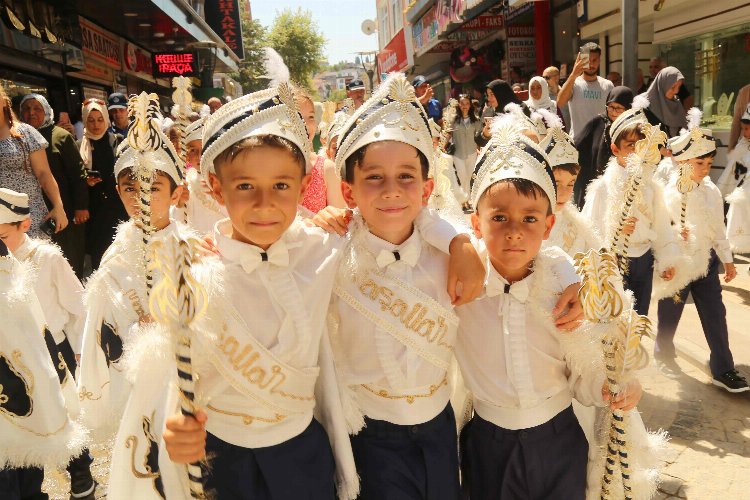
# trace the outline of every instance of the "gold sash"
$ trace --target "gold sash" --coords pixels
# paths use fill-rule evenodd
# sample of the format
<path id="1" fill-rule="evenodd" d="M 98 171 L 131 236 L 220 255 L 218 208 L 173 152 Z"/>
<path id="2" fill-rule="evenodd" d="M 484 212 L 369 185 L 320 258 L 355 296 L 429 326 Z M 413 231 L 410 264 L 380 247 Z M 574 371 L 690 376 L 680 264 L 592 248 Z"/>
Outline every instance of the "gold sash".
<path id="1" fill-rule="evenodd" d="M 370 272 L 347 289 L 340 286 L 335 287 L 334 293 L 345 302 L 377 326 L 387 332 L 422 358 L 437 367 L 445 370 L 449 369 L 457 334 L 458 320 L 456 315 L 420 290 L 394 278 Z"/>

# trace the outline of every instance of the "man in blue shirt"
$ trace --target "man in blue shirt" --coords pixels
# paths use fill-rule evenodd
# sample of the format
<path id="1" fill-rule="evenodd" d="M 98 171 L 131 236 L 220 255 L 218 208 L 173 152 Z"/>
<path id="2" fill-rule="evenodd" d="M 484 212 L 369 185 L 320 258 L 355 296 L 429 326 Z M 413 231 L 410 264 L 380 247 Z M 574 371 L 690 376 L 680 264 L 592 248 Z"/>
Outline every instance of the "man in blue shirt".
<path id="1" fill-rule="evenodd" d="M 442 111 L 442 107 L 439 101 L 434 98 L 434 92 L 424 76 L 422 75 L 418 75 L 413 79 L 412 84 L 415 90 L 415 94 L 420 102 L 426 110 L 429 117 L 433 119 L 436 123 L 441 124 Z"/>

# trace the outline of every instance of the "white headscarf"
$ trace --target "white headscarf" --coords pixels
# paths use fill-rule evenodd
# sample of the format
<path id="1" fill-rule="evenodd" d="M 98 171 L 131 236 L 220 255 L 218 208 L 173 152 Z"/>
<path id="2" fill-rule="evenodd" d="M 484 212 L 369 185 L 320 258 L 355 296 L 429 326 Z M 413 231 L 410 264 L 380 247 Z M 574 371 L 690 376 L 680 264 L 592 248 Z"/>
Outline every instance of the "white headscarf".
<path id="1" fill-rule="evenodd" d="M 529 83 L 529 99 L 524 102 L 531 111 L 535 111 L 539 109 L 545 109 L 553 113 L 557 113 L 557 103 L 549 97 L 549 86 L 544 78 L 538 76 L 532 78 Z M 533 99 L 531 96 L 531 87 L 535 81 L 540 84 L 542 92 L 540 99 Z"/>
<path id="2" fill-rule="evenodd" d="M 84 128 L 84 136 L 81 143 L 80 150 L 80 154 L 86 169 L 91 169 L 92 165 L 92 148 L 91 141 L 101 139 L 107 132 L 110 127 L 110 122 L 108 113 L 105 102 L 96 101 L 92 100 L 82 108 L 82 116 L 84 127 L 90 112 L 95 110 L 100 112 L 105 122 L 105 126 L 104 130 L 101 134 L 95 135 Z"/>
<path id="3" fill-rule="evenodd" d="M 47 127 L 54 124 L 54 114 L 53 110 L 48 102 L 44 96 L 35 93 L 31 93 L 24 96 L 21 101 L 19 105 L 19 110 L 23 105 L 23 103 L 30 99 L 36 99 L 42 107 L 45 114 L 45 118 L 39 129 Z"/>

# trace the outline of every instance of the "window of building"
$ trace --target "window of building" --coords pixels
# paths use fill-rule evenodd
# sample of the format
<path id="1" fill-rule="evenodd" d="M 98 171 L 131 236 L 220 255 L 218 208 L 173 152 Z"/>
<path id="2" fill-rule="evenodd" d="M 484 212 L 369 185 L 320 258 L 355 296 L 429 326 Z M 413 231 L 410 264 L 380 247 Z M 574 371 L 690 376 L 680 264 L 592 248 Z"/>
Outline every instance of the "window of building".
<path id="1" fill-rule="evenodd" d="M 392 37 L 402 28 L 403 24 L 403 14 L 401 4 L 401 0 L 391 0 L 391 10 L 390 8 L 392 31 Z"/>
<path id="2" fill-rule="evenodd" d="M 384 3 L 378 8 L 378 17 L 380 24 L 378 32 L 379 40 L 379 44 L 381 49 L 385 47 L 391 38 L 389 31 L 389 19 L 388 4 Z"/>

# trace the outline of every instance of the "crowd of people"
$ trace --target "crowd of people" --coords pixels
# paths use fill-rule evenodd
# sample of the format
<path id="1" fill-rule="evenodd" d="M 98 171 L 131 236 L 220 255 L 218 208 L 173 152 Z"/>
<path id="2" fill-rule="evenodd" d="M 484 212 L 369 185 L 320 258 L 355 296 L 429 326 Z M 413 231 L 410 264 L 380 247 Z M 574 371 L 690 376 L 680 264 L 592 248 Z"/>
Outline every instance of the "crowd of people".
<path id="1" fill-rule="evenodd" d="M 0 489 L 11 498 L 42 498 L 43 467 L 67 465 L 73 498 L 94 498 L 96 485 L 90 471 L 90 444 L 110 443 L 108 498 L 186 498 L 207 492 L 217 498 L 414 499 L 581 498 L 600 489 L 609 441 L 596 432 L 597 413 L 629 414 L 632 485 L 623 471 L 623 485 L 639 499 L 655 492 L 654 445 L 635 409 L 643 392 L 635 376 L 613 389 L 599 340 L 577 295 L 582 285 L 570 259 L 580 252 L 611 258 L 613 312 L 647 316 L 652 298 L 659 299 L 655 357 L 663 370 L 676 370 L 674 338 L 688 292 L 693 295 L 711 351 L 712 384 L 733 394 L 750 390 L 734 366 L 720 284 L 736 277 L 732 251 L 750 251 L 750 199 L 743 192 L 750 156 L 750 104 L 738 111 L 738 138 L 719 188 L 709 179 L 717 142 L 700 124 L 701 115 L 679 97 L 684 77 L 674 66 L 659 69 L 641 95 L 598 76 L 600 48 L 590 43 L 563 85 L 556 67 L 530 80 L 526 101 L 503 79 L 490 80 L 481 99 L 462 93 L 453 107 L 439 102 L 425 77 L 393 73 L 367 98 L 362 80 L 351 81 L 342 105 L 315 102 L 304 88 L 284 80 L 224 104 L 214 99 L 184 127 L 152 111 L 160 107 L 149 94 L 132 96 L 138 110 L 128 115 L 128 99 L 119 93 L 82 103 L 80 141 L 74 123 L 58 121 L 45 97 L 30 93 L 20 104 L 20 121 L 5 94 L 0 92 L 0 276 L 0 311 L 8 320 L 0 335 L 0 383 L 3 406 Z"/>

